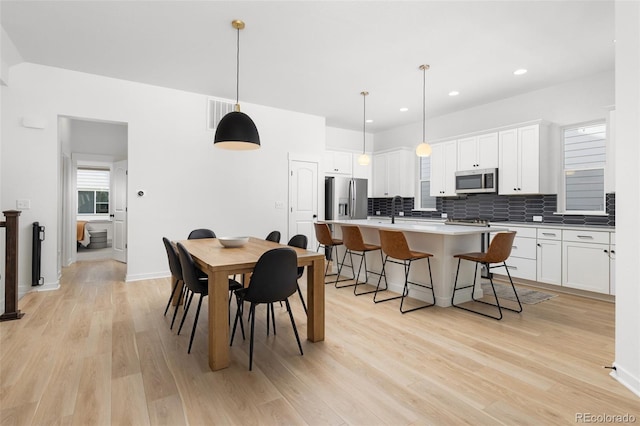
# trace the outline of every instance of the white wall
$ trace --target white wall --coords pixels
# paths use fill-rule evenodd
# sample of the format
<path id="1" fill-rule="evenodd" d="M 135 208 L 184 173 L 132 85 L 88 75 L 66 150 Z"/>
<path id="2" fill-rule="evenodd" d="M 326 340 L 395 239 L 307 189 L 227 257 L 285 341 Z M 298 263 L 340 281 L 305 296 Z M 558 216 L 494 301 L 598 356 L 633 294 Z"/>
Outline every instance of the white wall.
<path id="1" fill-rule="evenodd" d="M 638 212 L 640 208 L 640 173 L 637 168 L 640 163 L 640 68 L 640 2 L 616 1 L 616 162 L 617 166 L 616 175 L 617 188 L 616 199 L 616 227 L 624 232 L 616 232 L 616 316 L 615 357 L 616 371 L 612 375 L 640 396 L 640 288 L 638 277 L 640 273 L 640 225 L 638 221 Z"/>
<path id="2" fill-rule="evenodd" d="M 326 150 L 345 150 L 362 153 L 363 147 L 363 136 L 361 131 L 356 131 L 343 129 L 332 127 L 326 127 Z M 366 133 L 365 142 L 365 152 L 374 152 L 374 135 L 370 133 Z"/>
<path id="3" fill-rule="evenodd" d="M 596 74 L 583 79 L 551 87 L 438 117 L 428 118 L 426 125 L 427 140 L 431 141 L 539 119 L 547 120 L 559 126 L 606 118 L 608 111 L 606 107 L 615 103 L 614 82 L 614 71 Z M 409 125 L 375 134 L 375 150 L 380 151 L 401 146 L 416 147 L 422 136 L 422 121 Z"/>
<path id="4" fill-rule="evenodd" d="M 10 38 L 3 28 L 0 25 L 0 49 L 1 53 L 0 72 L 0 85 L 8 85 L 9 73 L 9 69 L 10 67 L 23 61 L 22 57 Z"/>
<path id="5" fill-rule="evenodd" d="M 31 209 L 23 211 L 21 218 L 20 259 L 20 281 L 23 292 L 29 277 L 30 254 L 29 225 L 36 220 L 47 227 L 47 239 L 43 244 L 43 274 L 46 283 L 56 279 L 57 203 L 60 156 L 56 122 L 59 115 L 128 123 L 128 182 L 128 280 L 165 275 L 169 272 L 161 238 L 182 239 L 195 227 L 209 227 L 220 235 L 265 235 L 274 228 L 287 235 L 287 209 L 275 209 L 275 201 L 288 202 L 288 152 L 321 158 L 325 143 L 325 118 L 251 104 L 242 104 L 243 111 L 254 119 L 261 136 L 262 148 L 256 151 L 232 152 L 212 147 L 213 133 L 205 129 L 207 96 L 32 64 L 23 63 L 10 68 L 11 86 L 5 89 L 2 108 L 2 209 L 13 207 L 17 198 L 31 199 Z M 39 130 L 20 127 L 20 118 L 27 115 L 44 117 L 48 124 L 45 129 Z M 137 197 L 137 190 L 145 190 L 146 196 Z"/>

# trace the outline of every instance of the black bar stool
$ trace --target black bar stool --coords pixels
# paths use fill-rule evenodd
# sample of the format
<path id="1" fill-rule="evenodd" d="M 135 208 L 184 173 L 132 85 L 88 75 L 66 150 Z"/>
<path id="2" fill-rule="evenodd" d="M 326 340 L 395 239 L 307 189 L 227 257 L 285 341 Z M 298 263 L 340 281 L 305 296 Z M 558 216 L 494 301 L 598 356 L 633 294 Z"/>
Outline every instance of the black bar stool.
<path id="1" fill-rule="evenodd" d="M 365 294 L 373 293 L 378 291 L 382 275 L 368 270 L 366 263 L 366 253 L 373 251 L 380 250 L 381 261 L 384 262 L 380 245 L 377 245 L 364 243 L 362 235 L 359 227 L 351 225 L 341 225 L 343 240 L 346 250 L 343 258 L 342 263 L 339 267 L 338 276 L 339 277 L 348 253 L 351 261 L 351 267 L 353 274 L 353 279 L 355 283 L 348 286 L 354 286 L 354 295 L 358 296 Z M 368 282 L 368 274 L 371 273 L 380 276 L 376 289 L 359 293 L 357 291 L 358 284 L 364 284 Z M 361 259 L 357 274 L 356 275 L 352 255 L 361 256 Z M 365 268 L 365 282 L 359 282 L 358 278 L 362 269 L 363 263 Z M 385 278 L 385 291 L 387 288 L 386 276 Z"/>
<path id="2" fill-rule="evenodd" d="M 386 254 L 383 264 L 382 273 L 378 282 L 384 275 L 386 283 L 386 266 L 387 262 L 399 264 L 404 266 L 405 276 L 403 291 L 401 295 L 380 300 L 377 299 L 379 283 L 374 296 L 374 302 L 377 303 L 401 298 L 400 309 L 401 314 L 433 306 L 435 305 L 435 295 L 433 287 L 433 282 L 430 262 L 430 258 L 434 256 L 430 253 L 413 251 L 408 246 L 405 236 L 402 231 L 383 230 L 379 230 L 382 251 Z M 404 299 L 408 296 L 410 284 L 426 288 L 431 290 L 433 301 L 432 303 L 405 310 L 403 310 Z M 409 275 L 412 262 L 421 259 L 427 259 L 428 269 L 430 281 L 430 285 L 427 285 L 409 281 Z"/>
<path id="3" fill-rule="evenodd" d="M 516 232 L 500 232 L 495 234 L 486 253 L 478 253 L 480 252 L 458 254 L 453 257 L 458 258 L 458 263 L 451 302 L 452 306 L 498 320 L 503 319 L 502 310 L 505 309 L 518 313 L 522 313 L 522 306 L 508 269 L 506 264 L 506 260 L 510 255 Z M 489 272 L 490 268 L 504 267 L 506 271 L 518 304 L 518 309 L 513 309 L 500 305 L 491 274 L 489 274 L 489 278 L 494 297 L 496 304 L 484 301 L 475 299 L 474 294 L 475 289 L 478 264 L 484 264 Z M 471 288 L 471 296 L 473 301 L 496 307 L 498 308 L 498 315 L 495 316 L 454 304 L 455 292 L 467 288 Z M 462 259 L 475 262 L 475 266 L 473 284 L 461 287 L 457 287 L 457 283 L 460 266 L 460 262 Z M 499 264 L 491 267 L 490 264 Z"/>

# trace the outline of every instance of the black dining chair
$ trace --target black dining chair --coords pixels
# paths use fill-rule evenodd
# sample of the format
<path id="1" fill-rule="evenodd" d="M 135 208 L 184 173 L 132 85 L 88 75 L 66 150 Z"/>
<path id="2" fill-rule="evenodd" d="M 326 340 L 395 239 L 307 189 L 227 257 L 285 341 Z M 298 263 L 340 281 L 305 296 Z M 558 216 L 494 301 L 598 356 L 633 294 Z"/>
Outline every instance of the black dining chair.
<path id="1" fill-rule="evenodd" d="M 297 234 L 292 237 L 289 241 L 287 245 L 290 246 L 305 249 L 307 249 L 308 239 L 306 235 L 301 234 Z M 304 309 L 305 313 L 307 313 L 307 307 L 299 285 L 297 283 L 297 290 Z M 304 272 L 304 267 L 297 267 L 297 279 L 301 278 Z"/>
<path id="2" fill-rule="evenodd" d="M 163 236 L 163 241 L 166 251 L 171 274 L 176 280 L 173 284 L 171 294 L 166 306 L 164 313 L 166 317 L 170 305 L 175 296 L 177 289 L 180 288 L 179 293 L 178 300 L 181 299 L 184 292 L 184 283 L 182 269 L 178 255 L 170 240 Z M 177 302 L 175 308 L 170 327 L 172 329 L 175 321 L 179 305 Z"/>
<path id="3" fill-rule="evenodd" d="M 186 303 L 183 316 L 177 334 L 179 335 L 183 326 L 194 295 L 195 294 L 200 294 L 198 305 L 196 312 L 189 344 L 188 353 L 190 353 L 196 329 L 203 298 L 208 295 L 208 279 L 203 279 L 199 277 L 198 272 L 199 271 L 191 255 L 181 243 L 177 243 L 178 253 L 182 270 L 184 283 L 190 291 L 190 295 Z M 241 284 L 229 279 L 229 288 L 233 286 L 234 290 L 242 288 Z M 242 333 L 244 339 L 244 328 L 241 324 Z"/>
<path id="4" fill-rule="evenodd" d="M 188 239 L 197 239 L 212 238 L 216 238 L 216 236 L 215 232 L 209 229 L 199 228 L 201 229 L 196 229 L 190 232 L 189 236 L 188 234 Z"/>
<path id="5" fill-rule="evenodd" d="M 252 371 L 255 321 L 255 309 L 258 304 L 270 304 L 281 301 L 285 303 L 301 355 L 304 355 L 293 315 L 288 298 L 297 291 L 297 256 L 295 251 L 289 248 L 283 247 L 270 250 L 264 253 L 257 262 L 250 280 L 248 287 L 240 289 L 235 291 L 239 306 L 245 301 L 250 303 L 249 314 L 251 323 L 250 334 L 249 370 Z M 242 325 L 242 309 L 238 308 L 235 319 L 230 342 L 232 346 L 238 321 Z"/>
<path id="6" fill-rule="evenodd" d="M 279 243 L 281 238 L 281 233 L 278 231 L 273 231 L 269 233 L 265 239 L 267 241 L 269 241 Z"/>
<path id="7" fill-rule="evenodd" d="M 209 229 L 203 228 L 199 228 L 201 229 L 196 229 L 190 232 L 187 239 L 195 239 L 216 238 L 215 232 Z M 235 275 L 229 282 L 229 307 L 231 302 L 233 291 L 244 286 L 237 281 Z M 198 268 L 197 271 L 200 279 L 206 279 L 208 278 L 206 273 Z M 230 312 L 229 314 L 229 324 L 230 322 Z"/>

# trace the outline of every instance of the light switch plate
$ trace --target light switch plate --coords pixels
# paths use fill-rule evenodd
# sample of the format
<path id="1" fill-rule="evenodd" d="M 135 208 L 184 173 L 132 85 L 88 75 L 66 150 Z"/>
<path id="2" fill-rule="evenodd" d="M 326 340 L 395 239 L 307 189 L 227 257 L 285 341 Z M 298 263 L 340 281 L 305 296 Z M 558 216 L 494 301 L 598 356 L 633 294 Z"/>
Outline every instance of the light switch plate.
<path id="1" fill-rule="evenodd" d="M 533 216 L 532 220 L 534 221 L 532 222 L 542 222 L 543 219 L 542 216 Z"/>
<path id="2" fill-rule="evenodd" d="M 441 218 L 445 218 L 445 220 L 448 216 L 447 213 L 441 213 Z"/>
<path id="3" fill-rule="evenodd" d="M 381 211 L 376 211 L 376 215 L 381 215 Z"/>
<path id="4" fill-rule="evenodd" d="M 400 216 L 404 216 L 404 211 L 403 213 L 402 211 L 397 214 Z"/>
<path id="5" fill-rule="evenodd" d="M 30 209 L 30 200 L 26 199 L 20 199 L 16 201 L 16 208 L 19 209 L 25 210 L 26 209 Z"/>

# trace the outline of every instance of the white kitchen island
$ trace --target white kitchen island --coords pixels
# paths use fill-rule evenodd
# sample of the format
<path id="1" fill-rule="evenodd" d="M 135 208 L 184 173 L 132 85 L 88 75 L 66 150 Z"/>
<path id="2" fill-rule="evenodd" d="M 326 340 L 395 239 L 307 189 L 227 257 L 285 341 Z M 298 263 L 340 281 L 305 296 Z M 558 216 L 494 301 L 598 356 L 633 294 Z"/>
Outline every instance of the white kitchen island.
<path id="1" fill-rule="evenodd" d="M 385 229 L 403 231 L 409 246 L 412 250 L 432 253 L 431 264 L 436 305 L 443 307 L 451 306 L 451 299 L 458 260 L 452 257 L 456 254 L 481 251 L 481 236 L 490 232 L 508 231 L 506 228 L 456 225 L 447 225 L 443 223 L 417 222 L 397 222 L 393 225 L 390 220 L 378 219 L 366 219 L 361 220 L 335 220 L 319 221 L 332 225 L 336 239 L 341 237 L 340 225 L 359 225 L 365 243 L 380 244 L 378 229 Z M 401 293 L 404 283 L 404 271 L 402 265 L 387 262 L 386 275 L 390 291 Z M 411 265 L 410 281 L 429 284 L 427 261 L 416 261 Z M 461 263 L 458 287 L 472 283 L 475 263 L 465 261 Z M 371 271 L 380 272 L 382 268 L 380 255 L 376 252 L 367 253 L 367 266 Z M 409 297 L 431 301 L 431 295 L 417 286 L 410 286 Z M 456 292 L 456 304 L 471 300 L 471 289 Z M 353 272 L 345 265 L 342 271 L 342 277 L 348 277 Z M 341 263 L 345 250 L 344 246 L 339 246 L 338 259 Z M 378 276 L 369 274 L 369 284 L 377 284 Z M 475 297 L 482 297 L 481 285 L 477 285 Z M 360 259 L 354 256 L 356 270 Z M 363 270 L 359 279 L 365 279 Z M 347 256 L 346 264 L 350 261 Z"/>

